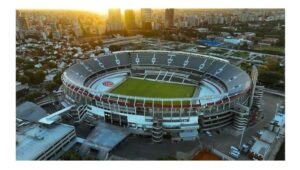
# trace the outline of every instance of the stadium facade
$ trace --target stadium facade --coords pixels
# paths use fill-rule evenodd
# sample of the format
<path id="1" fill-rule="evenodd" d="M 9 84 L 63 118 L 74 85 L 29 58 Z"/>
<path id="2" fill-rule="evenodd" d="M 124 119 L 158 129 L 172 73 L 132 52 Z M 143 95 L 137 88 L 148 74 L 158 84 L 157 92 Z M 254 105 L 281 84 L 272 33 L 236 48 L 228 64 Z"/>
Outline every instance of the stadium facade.
<path id="1" fill-rule="evenodd" d="M 67 101 L 78 106 L 77 111 L 80 119 L 87 115 L 93 115 L 101 118 L 106 122 L 122 126 L 130 129 L 134 133 L 146 135 L 151 135 L 153 141 L 159 142 L 163 139 L 163 135 L 171 135 L 173 139 L 184 140 L 195 139 L 203 131 L 218 129 L 226 126 L 231 125 L 239 132 L 246 127 L 250 116 L 249 108 L 252 103 L 253 87 L 256 82 L 252 81 L 253 77 L 256 81 L 257 74 L 249 75 L 238 67 L 231 64 L 226 60 L 205 55 L 175 51 L 135 50 L 137 51 L 121 51 L 94 58 L 88 59 L 75 64 L 68 68 L 62 75 L 63 89 L 65 97 Z M 138 95 L 122 94 L 114 93 L 114 89 L 120 86 L 130 78 L 155 82 L 194 86 L 195 88 L 191 96 L 163 97 L 159 97 L 159 94 L 155 94 L 156 97 Z M 149 87 L 144 92 L 151 91 Z"/>

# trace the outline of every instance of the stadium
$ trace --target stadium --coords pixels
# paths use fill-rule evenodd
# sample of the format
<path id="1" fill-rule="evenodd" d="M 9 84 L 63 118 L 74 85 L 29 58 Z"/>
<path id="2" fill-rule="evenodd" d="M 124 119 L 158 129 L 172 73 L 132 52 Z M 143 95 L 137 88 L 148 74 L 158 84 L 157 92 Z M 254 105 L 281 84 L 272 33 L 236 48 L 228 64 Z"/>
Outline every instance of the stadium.
<path id="1" fill-rule="evenodd" d="M 106 122 L 130 129 L 133 133 L 152 136 L 153 142 L 158 142 L 162 141 L 164 135 L 168 135 L 177 140 L 191 140 L 197 138 L 199 133 L 209 130 L 219 129 L 228 126 L 232 126 L 235 130 L 239 131 L 246 127 L 249 117 L 249 109 L 253 94 L 253 80 L 247 73 L 226 60 L 205 55 L 175 51 L 136 50 L 134 51 L 120 51 L 81 61 L 73 65 L 66 69 L 62 76 L 62 80 L 63 84 L 62 88 L 67 101 L 77 106 L 79 119 L 87 115 L 97 116 Z"/>

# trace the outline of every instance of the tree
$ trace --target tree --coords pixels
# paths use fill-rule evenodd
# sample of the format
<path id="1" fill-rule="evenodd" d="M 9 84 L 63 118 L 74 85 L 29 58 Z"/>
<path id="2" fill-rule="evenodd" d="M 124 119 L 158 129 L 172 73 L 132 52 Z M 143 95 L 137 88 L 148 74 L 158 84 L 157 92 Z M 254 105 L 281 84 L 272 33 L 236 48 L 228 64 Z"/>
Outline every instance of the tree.
<path id="1" fill-rule="evenodd" d="M 84 51 L 85 51 L 89 50 L 91 47 L 89 43 L 85 43 L 80 46 Z"/>
<path id="2" fill-rule="evenodd" d="M 91 47 L 91 48 L 95 49 L 97 45 L 98 46 L 102 46 L 103 43 L 102 40 L 95 40 L 97 41 L 92 41 L 89 43 Z"/>
<path id="3" fill-rule="evenodd" d="M 17 75 L 16 80 L 22 83 L 23 84 L 29 83 L 30 79 L 28 76 L 24 75 Z"/>
<path id="4" fill-rule="evenodd" d="M 34 101 L 34 100 L 42 95 L 42 93 L 38 92 L 33 92 L 29 93 L 28 95 L 26 95 L 24 99 L 27 101 Z"/>
<path id="5" fill-rule="evenodd" d="M 52 92 L 54 90 L 58 89 L 59 86 L 60 85 L 54 82 L 49 82 L 51 83 L 47 84 L 45 88 L 47 89 L 45 90 L 49 90 L 47 91 Z"/>
<path id="6" fill-rule="evenodd" d="M 61 78 L 62 72 L 58 72 L 53 79 L 54 82 L 60 85 L 61 84 L 62 84 Z"/>
<path id="7" fill-rule="evenodd" d="M 175 41 L 176 39 L 171 35 L 166 35 L 165 34 L 164 39 L 170 41 Z"/>
<path id="8" fill-rule="evenodd" d="M 24 67 L 22 67 L 26 70 L 29 69 L 33 69 L 34 67 L 34 63 L 28 63 L 24 64 Z"/>
<path id="9" fill-rule="evenodd" d="M 285 47 L 285 34 L 283 33 L 281 34 L 280 34 L 278 42 L 275 44 L 278 46 Z"/>
<path id="10" fill-rule="evenodd" d="M 242 43 L 244 44 L 240 46 L 240 49 L 243 50 L 248 50 L 248 44 L 246 43 Z"/>
<path id="11" fill-rule="evenodd" d="M 52 30 L 49 34 L 48 38 L 51 39 L 53 39 L 53 35 Z"/>
<path id="12" fill-rule="evenodd" d="M 25 70 L 24 72 L 24 76 L 25 75 L 29 77 L 32 77 L 34 74 L 35 73 L 31 70 Z"/>
<path id="13" fill-rule="evenodd" d="M 260 81 L 265 84 L 272 87 L 280 87 L 280 89 L 282 85 L 281 85 L 280 81 L 285 79 L 284 78 L 282 75 L 280 75 L 282 74 L 276 71 L 269 71 L 267 72 L 261 72 L 259 75 L 259 81 Z"/>
<path id="14" fill-rule="evenodd" d="M 117 45 L 110 45 L 109 47 L 110 51 L 117 51 L 121 50 L 121 46 Z"/>
<path id="15" fill-rule="evenodd" d="M 24 58 L 20 57 L 18 57 L 17 56 L 16 61 L 17 66 L 22 65 L 20 64 L 24 63 L 25 59 L 24 61 Z"/>
<path id="16" fill-rule="evenodd" d="M 276 58 L 268 57 L 266 60 L 266 64 L 262 66 L 258 67 L 259 75 L 259 81 L 267 85 L 274 87 L 282 87 L 282 84 L 279 82 L 283 81 L 283 83 L 285 78 L 284 71 L 284 67 L 281 67 L 278 60 Z"/>
<path id="17" fill-rule="evenodd" d="M 35 77 L 34 73 L 35 74 L 32 70 L 27 70 L 24 72 L 24 76 L 28 77 L 29 80 L 28 81 L 29 84 L 33 84 L 32 81 Z"/>
<path id="18" fill-rule="evenodd" d="M 241 62 L 240 68 L 247 72 L 248 73 L 252 72 L 251 71 L 252 65 L 253 64 L 244 62 L 242 64 Z"/>
<path id="19" fill-rule="evenodd" d="M 51 68 L 56 68 L 57 65 L 56 64 L 54 61 L 51 61 L 47 63 L 48 67 Z"/>
<path id="20" fill-rule="evenodd" d="M 42 70 L 38 70 L 40 71 L 35 72 L 33 76 L 31 77 L 30 78 L 30 82 L 33 84 L 39 84 L 43 82 L 45 78 L 46 75 L 45 74 Z"/>
<path id="21" fill-rule="evenodd" d="M 77 152 L 73 150 L 70 150 L 64 154 L 61 158 L 63 160 L 82 160 L 82 158 Z"/>
<path id="22" fill-rule="evenodd" d="M 108 36 L 111 35 L 119 34 L 123 36 L 128 36 L 128 34 L 127 30 L 121 30 L 117 31 L 107 31 L 103 34 Z"/>

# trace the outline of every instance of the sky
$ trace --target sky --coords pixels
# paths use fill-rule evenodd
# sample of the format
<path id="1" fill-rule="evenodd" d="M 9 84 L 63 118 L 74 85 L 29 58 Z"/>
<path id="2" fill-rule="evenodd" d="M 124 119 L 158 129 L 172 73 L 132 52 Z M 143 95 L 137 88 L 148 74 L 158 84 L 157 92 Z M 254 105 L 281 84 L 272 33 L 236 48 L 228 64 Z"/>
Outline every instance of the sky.
<path id="1" fill-rule="evenodd" d="M 81 0 L 75 1 L 71 0 L 49 1 L 51 2 L 43 0 L 29 0 L 33 3 L 26 3 L 22 1 L 21 2 L 17 4 L 17 8 L 20 9 L 66 9 L 85 10 L 90 11 L 102 14 L 107 14 L 108 9 L 111 8 L 120 8 L 122 13 L 126 9 L 139 9 L 144 7 L 159 8 L 168 7 L 168 4 L 172 4 L 170 3 L 165 3 L 165 5 L 164 5 L 157 0 L 151 0 L 152 3 L 148 3 L 146 2 L 148 1 L 134 0 L 91 0 L 79 1 Z M 166 2 L 170 2 L 171 1 L 167 0 Z"/>
<path id="2" fill-rule="evenodd" d="M 234 3 L 236 2 L 240 2 L 243 0 L 230 0 L 235 2 L 231 3 L 228 3 L 229 0 L 201 0 L 202 1 L 196 0 L 19 0 L 16 4 L 16 9 L 66 9 L 85 10 L 94 12 L 102 14 L 107 14 L 108 8 L 120 8 L 122 12 L 126 9 L 154 8 L 251 8 L 255 7 L 258 3 L 260 8 L 283 8 L 281 1 L 272 1 L 272 6 L 268 3 L 264 3 L 260 0 L 251 0 L 251 3 Z"/>

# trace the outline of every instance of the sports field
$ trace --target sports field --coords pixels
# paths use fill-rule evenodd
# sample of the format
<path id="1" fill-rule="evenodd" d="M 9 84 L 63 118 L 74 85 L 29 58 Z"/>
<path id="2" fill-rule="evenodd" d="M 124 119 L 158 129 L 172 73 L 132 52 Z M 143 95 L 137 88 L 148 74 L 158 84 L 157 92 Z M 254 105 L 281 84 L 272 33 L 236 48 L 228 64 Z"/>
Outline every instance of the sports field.
<path id="1" fill-rule="evenodd" d="M 153 81 L 130 78 L 112 90 L 111 93 L 133 96 L 147 97 L 158 98 L 181 98 L 192 97 L 194 93 L 195 87 L 196 86 L 178 84 Z"/>

